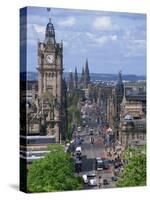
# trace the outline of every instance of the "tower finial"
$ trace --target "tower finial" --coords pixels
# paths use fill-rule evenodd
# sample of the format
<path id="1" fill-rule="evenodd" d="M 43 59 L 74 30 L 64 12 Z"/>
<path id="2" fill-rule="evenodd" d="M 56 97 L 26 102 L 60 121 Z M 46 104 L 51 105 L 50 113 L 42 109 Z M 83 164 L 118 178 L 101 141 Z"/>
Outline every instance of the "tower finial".
<path id="1" fill-rule="evenodd" d="M 50 14 L 51 8 L 47 8 L 48 15 L 49 19 L 50 24 L 51 22 Z"/>
<path id="2" fill-rule="evenodd" d="M 51 8 L 47 8 L 47 11 L 50 12 Z"/>
<path id="3" fill-rule="evenodd" d="M 124 82 L 124 87 L 123 98 L 122 103 L 125 104 L 126 102 L 126 93 L 125 88 L 125 84 Z"/>

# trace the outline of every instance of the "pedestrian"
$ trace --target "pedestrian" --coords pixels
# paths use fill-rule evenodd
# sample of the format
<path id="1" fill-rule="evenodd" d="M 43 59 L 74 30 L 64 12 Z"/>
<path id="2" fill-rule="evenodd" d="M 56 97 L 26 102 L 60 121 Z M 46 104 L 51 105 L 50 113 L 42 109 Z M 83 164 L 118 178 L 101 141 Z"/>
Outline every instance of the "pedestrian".
<path id="1" fill-rule="evenodd" d="M 99 188 L 101 188 L 103 183 L 102 177 L 100 175 L 99 177 Z"/>
<path id="2" fill-rule="evenodd" d="M 93 137 L 92 144 L 94 144 L 94 139 Z"/>
<path id="3" fill-rule="evenodd" d="M 111 151 L 109 151 L 109 156 L 111 159 L 112 156 Z"/>
<path id="4" fill-rule="evenodd" d="M 91 144 L 94 144 L 94 138 L 92 137 L 90 138 Z"/>

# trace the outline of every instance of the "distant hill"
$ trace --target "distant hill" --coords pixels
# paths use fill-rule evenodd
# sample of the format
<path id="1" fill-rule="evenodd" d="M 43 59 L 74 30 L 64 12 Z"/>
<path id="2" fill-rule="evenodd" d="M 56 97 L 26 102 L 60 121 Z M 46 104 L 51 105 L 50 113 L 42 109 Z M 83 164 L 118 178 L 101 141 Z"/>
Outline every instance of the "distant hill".
<path id="1" fill-rule="evenodd" d="M 90 74 L 91 80 L 92 81 L 100 80 L 103 81 L 116 81 L 118 78 L 118 74 L 106 74 L 96 73 L 92 73 Z M 123 80 L 130 81 L 146 80 L 146 76 L 142 76 L 142 75 L 140 76 L 132 74 L 124 74 L 123 76 Z M 33 81 L 38 79 L 38 75 L 37 72 L 27 72 L 27 80 L 29 80 Z M 26 74 L 25 72 L 21 72 L 20 76 L 21 80 L 25 80 L 26 78 Z M 64 72 L 63 77 L 67 80 L 69 76 L 69 72 Z M 80 79 L 81 74 L 78 74 L 78 75 Z"/>

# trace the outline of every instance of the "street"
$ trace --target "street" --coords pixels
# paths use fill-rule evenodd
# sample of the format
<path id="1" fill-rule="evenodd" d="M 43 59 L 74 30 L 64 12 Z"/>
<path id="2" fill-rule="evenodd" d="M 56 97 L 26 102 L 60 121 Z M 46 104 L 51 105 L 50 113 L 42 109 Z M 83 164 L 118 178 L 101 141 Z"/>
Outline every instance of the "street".
<path id="1" fill-rule="evenodd" d="M 103 180 L 106 179 L 108 180 L 109 184 L 110 185 L 103 186 L 100 188 L 111 188 L 115 187 L 115 182 L 112 182 L 111 178 L 113 175 L 112 170 L 110 169 L 99 171 L 95 170 L 95 161 L 96 157 L 104 157 L 105 155 L 105 150 L 104 145 L 100 143 L 100 142 L 102 138 L 98 135 L 93 135 L 95 141 L 94 144 L 91 144 L 90 141 L 90 136 L 88 135 L 82 135 L 84 136 L 79 136 L 84 140 L 81 146 L 82 150 L 82 171 L 78 174 L 81 176 L 85 174 L 95 173 L 96 177 L 97 186 L 89 186 L 88 184 L 84 184 L 84 189 L 90 189 L 95 188 L 93 189 L 99 188 L 99 176 L 101 176 Z"/>
<path id="2" fill-rule="evenodd" d="M 96 106 L 91 105 L 90 108 L 86 105 L 86 113 L 90 113 L 90 122 L 88 119 L 88 124 L 87 122 L 86 127 L 82 127 L 82 130 L 77 133 L 76 137 L 80 138 L 80 140 L 84 141 L 80 144 L 82 151 L 81 159 L 82 161 L 82 165 L 81 172 L 80 172 L 76 174 L 80 176 L 87 175 L 88 179 L 88 183 L 84 183 L 84 189 L 90 189 L 107 188 L 111 188 L 115 187 L 115 181 L 112 181 L 112 176 L 114 176 L 113 172 L 113 167 L 115 167 L 111 164 L 109 164 L 109 168 L 108 169 L 96 170 L 96 158 L 98 157 L 103 158 L 107 158 L 107 154 L 103 143 L 103 139 L 101 135 L 99 134 L 98 129 L 99 125 L 96 121 L 97 113 L 95 108 Z M 95 183 L 94 185 L 90 185 L 89 183 L 91 179 L 95 179 Z M 101 177 L 102 182 L 101 186 L 99 186 L 99 177 Z M 103 180 L 107 180 L 108 184 L 103 184 Z M 93 145 L 91 142 L 91 137 L 93 140 Z M 84 110 L 84 107 L 81 109 Z M 88 117 L 89 119 L 89 114 Z M 91 131 L 92 133 L 89 132 Z"/>

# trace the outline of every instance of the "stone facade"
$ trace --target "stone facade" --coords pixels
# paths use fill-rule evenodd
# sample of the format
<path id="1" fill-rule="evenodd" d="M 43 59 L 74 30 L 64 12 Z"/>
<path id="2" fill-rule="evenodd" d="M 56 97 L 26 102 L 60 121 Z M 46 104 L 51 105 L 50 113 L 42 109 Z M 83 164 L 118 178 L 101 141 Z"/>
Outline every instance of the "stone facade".
<path id="1" fill-rule="evenodd" d="M 55 31 L 54 27 L 50 19 L 50 22 L 47 24 L 45 34 L 45 38 L 44 42 L 42 42 L 38 43 L 38 69 L 37 67 L 38 73 L 38 91 L 39 107 L 42 113 L 42 120 L 43 126 L 46 126 L 47 131 L 43 134 L 51 135 L 55 135 L 56 139 L 56 142 L 60 142 L 61 138 L 61 125 L 62 107 L 61 109 L 62 103 L 62 88 L 63 60 L 63 44 L 61 43 L 56 43 L 55 38 Z"/>
<path id="2" fill-rule="evenodd" d="M 146 140 L 146 114 L 143 109 L 143 102 L 138 99 L 139 98 L 133 100 L 128 97 L 128 99 L 126 99 L 125 93 L 121 105 L 120 119 L 119 130 L 119 140 L 124 147 L 125 145 L 125 147 L 132 143 L 132 141 Z"/>
<path id="3" fill-rule="evenodd" d="M 143 141 L 145 140 L 146 142 L 146 119 L 132 120 L 130 120 L 122 119 L 120 123 L 119 142 L 120 141 L 122 145 L 126 147 L 127 146 L 133 142 L 133 141 L 137 141 L 137 142 L 141 140 Z"/>

